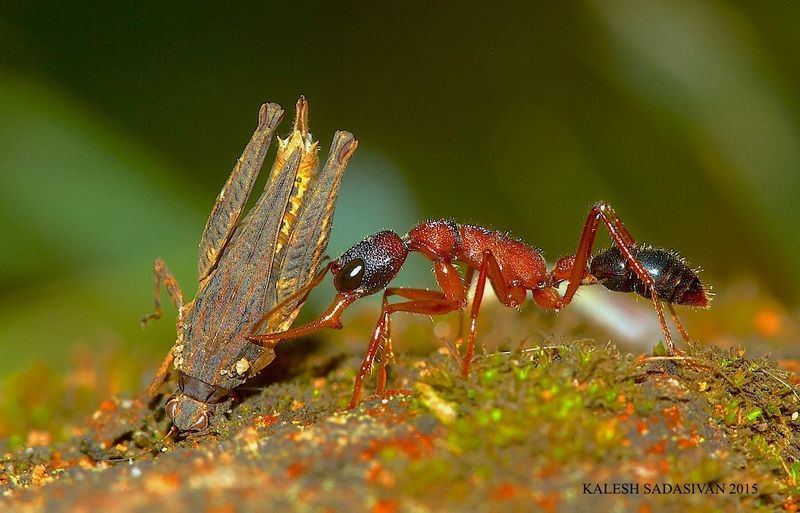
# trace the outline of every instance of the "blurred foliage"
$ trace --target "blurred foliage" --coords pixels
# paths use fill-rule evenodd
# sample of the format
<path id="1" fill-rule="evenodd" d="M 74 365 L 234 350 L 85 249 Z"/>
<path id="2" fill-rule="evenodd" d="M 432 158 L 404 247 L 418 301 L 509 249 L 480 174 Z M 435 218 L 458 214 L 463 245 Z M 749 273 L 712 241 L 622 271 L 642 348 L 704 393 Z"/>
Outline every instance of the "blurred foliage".
<path id="1" fill-rule="evenodd" d="M 544 249 L 551 259 L 574 250 L 589 203 L 605 198 L 615 206 L 636 237 L 653 244 L 674 247 L 705 268 L 704 279 L 723 285 L 737 276 L 753 277 L 791 309 L 798 297 L 800 234 L 794 200 L 800 185 L 800 37 L 795 27 L 800 4 L 714 1 L 692 3 L 592 1 L 565 4 L 531 3 L 513 8 L 407 4 L 344 5 L 321 2 L 238 5 L 211 4 L 172 8 L 152 2 L 110 6 L 7 0 L 0 11 L 0 375 L 22 369 L 36 356 L 58 367 L 73 346 L 120 348 L 153 363 L 168 346 L 175 332 L 170 319 L 141 334 L 136 320 L 151 307 L 150 261 L 159 254 L 167 260 L 190 298 L 195 288 L 196 244 L 212 202 L 255 124 L 258 105 L 268 100 L 290 107 L 300 92 L 310 98 L 312 129 L 326 150 L 334 129 L 351 129 L 362 142 L 343 185 L 330 251 L 335 254 L 373 230 L 386 227 L 403 232 L 420 218 L 444 216 L 509 230 Z"/>

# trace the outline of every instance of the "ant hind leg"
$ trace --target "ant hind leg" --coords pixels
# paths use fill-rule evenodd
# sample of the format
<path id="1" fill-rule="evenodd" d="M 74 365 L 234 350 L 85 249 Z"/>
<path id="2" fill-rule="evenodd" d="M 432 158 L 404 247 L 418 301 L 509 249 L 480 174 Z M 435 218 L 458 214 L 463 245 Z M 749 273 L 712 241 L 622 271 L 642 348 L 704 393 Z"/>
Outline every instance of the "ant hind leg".
<path id="1" fill-rule="evenodd" d="M 687 344 L 691 342 L 690 336 L 678 316 L 672 303 L 667 303 L 668 308 L 670 312 L 672 319 L 676 327 L 684 340 Z"/>
<path id="2" fill-rule="evenodd" d="M 592 206 L 586 220 L 579 244 L 578 249 L 575 254 L 575 261 L 569 279 L 569 284 L 564 295 L 564 305 L 569 304 L 586 273 L 599 224 L 601 220 L 614 243 L 620 250 L 638 277 L 645 285 L 651 296 L 668 349 L 669 355 L 676 355 L 677 351 L 668 327 L 661 302 L 657 295 L 654 280 L 634 254 L 632 250 L 634 239 L 611 206 L 605 202 L 600 202 Z"/>

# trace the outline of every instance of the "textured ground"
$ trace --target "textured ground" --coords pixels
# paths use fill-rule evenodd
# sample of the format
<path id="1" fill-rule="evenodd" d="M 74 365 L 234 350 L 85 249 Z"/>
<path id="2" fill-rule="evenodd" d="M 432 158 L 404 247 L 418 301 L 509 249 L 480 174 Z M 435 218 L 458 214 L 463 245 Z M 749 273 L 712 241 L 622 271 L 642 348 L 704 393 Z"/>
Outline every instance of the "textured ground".
<path id="1" fill-rule="evenodd" d="M 330 511 L 588 511 L 794 511 L 800 465 L 800 399 L 788 375 L 768 359 L 752 360 L 735 350 L 691 348 L 686 360 L 620 355 L 615 347 L 579 341 L 560 347 L 517 350 L 479 357 L 469 380 L 456 377 L 454 360 L 442 351 L 424 358 L 399 358 L 392 383 L 414 393 L 366 400 L 355 411 L 344 411 L 357 363 L 356 357 L 310 359 L 299 366 L 294 376 L 250 392 L 214 425 L 215 434 L 158 443 L 169 426 L 159 408 L 128 400 L 106 400 L 81 435 L 55 445 L 33 439 L 3 456 L 0 508 L 12 511 L 102 511 L 114 507 L 115 513 L 161 511 L 261 511 L 265 510 Z M 583 483 L 616 483 L 660 484 L 660 494 L 589 495 Z M 668 493 L 663 484 L 722 483 L 724 493 Z"/>

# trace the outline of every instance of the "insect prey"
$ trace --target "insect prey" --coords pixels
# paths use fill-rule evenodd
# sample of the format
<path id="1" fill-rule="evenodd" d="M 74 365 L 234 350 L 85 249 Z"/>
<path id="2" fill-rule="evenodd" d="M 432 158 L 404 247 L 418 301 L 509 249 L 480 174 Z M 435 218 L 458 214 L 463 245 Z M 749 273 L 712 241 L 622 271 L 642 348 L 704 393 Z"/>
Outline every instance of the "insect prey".
<path id="1" fill-rule="evenodd" d="M 247 335 L 285 331 L 290 327 L 306 298 L 298 293 L 316 276 L 325 254 L 341 178 L 358 144 L 351 132 L 336 131 L 325 165 L 319 170 L 318 144 L 308 130 L 308 102 L 301 96 L 296 105 L 296 116 L 291 134 L 285 139 L 278 138 L 277 154 L 265 187 L 252 208 L 245 215 L 245 208 L 266 157 L 274 133 L 284 114 L 280 105 L 268 103 L 261 106 L 257 127 L 214 204 L 200 241 L 198 267 L 199 289 L 193 301 L 185 302 L 179 285 L 163 260 L 157 258 L 154 263 L 155 312 L 142 318 L 142 324 L 161 317 L 160 286 L 164 287 L 178 310 L 176 342 L 161 364 L 148 390 L 148 395 L 154 398 L 174 367 L 178 374 L 177 388 L 165 404 L 166 413 L 179 431 L 202 431 L 208 427 L 214 414 L 225 410 L 232 400 L 232 391 L 272 362 L 276 356 L 273 348 L 247 341 Z M 267 311 L 274 311 L 269 320 L 254 327 Z"/>

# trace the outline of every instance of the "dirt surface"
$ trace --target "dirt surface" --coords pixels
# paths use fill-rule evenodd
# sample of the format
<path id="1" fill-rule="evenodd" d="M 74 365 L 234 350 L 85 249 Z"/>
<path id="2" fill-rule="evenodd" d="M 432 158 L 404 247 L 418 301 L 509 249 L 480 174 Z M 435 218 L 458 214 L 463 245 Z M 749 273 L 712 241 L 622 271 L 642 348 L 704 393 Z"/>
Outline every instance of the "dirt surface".
<path id="1" fill-rule="evenodd" d="M 151 405 L 134 400 L 108 399 L 97 410 L 84 433 L 57 445 L 29 436 L 28 443 L 11 451 L 6 440 L 0 476 L 0 509 L 14 512 L 113 510 L 117 513 L 161 511 L 450 511 L 585 511 L 599 507 L 607 511 L 795 511 L 800 455 L 800 398 L 789 375 L 768 359 L 750 360 L 740 351 L 692 347 L 684 359 L 623 355 L 610 345 L 601 347 L 579 341 L 563 347 L 518 349 L 479 357 L 468 380 L 459 378 L 455 361 L 442 350 L 424 358 L 398 358 L 392 384 L 406 389 L 387 398 L 371 397 L 353 411 L 345 410 L 358 360 L 354 357 L 310 359 L 298 367 L 293 377 L 248 392 L 205 435 L 162 439 L 170 428 L 161 408 L 164 396 Z M 613 491 L 613 483 L 639 486 L 639 494 L 600 494 L 588 492 Z"/>

